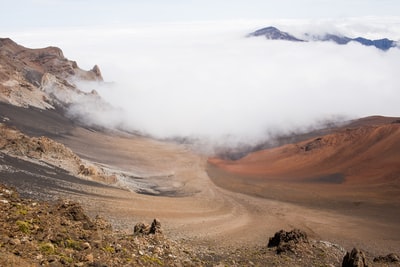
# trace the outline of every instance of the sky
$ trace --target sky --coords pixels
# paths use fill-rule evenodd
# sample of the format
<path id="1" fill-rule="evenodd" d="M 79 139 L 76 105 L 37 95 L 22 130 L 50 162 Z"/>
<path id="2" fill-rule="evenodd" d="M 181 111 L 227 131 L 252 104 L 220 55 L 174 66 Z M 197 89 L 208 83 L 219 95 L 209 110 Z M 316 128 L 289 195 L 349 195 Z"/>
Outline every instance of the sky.
<path id="1" fill-rule="evenodd" d="M 369 16 L 398 16 L 400 11 L 400 1 L 396 0 L 261 0 L 168 0 L 115 0 L 111 1 L 105 0 L 18 0 L 10 1 L 2 0 L 2 14 L 0 18 L 1 30 L 14 29 L 30 29 L 40 27 L 51 27 L 80 26 L 141 23 L 146 22 L 172 22 L 218 20 L 259 19 L 293 18 L 300 19 L 335 18 Z"/>
<path id="2" fill-rule="evenodd" d="M 301 0 L 293 1 L 251 0 L 245 1 L 175 0 L 165 1 L 157 0 L 137 1 L 43 0 L 17 1 L 3 3 L 0 19 L 0 37 L 9 37 L 27 47 L 59 46 L 67 58 L 77 61 L 80 68 L 89 69 L 97 63 L 107 84 L 77 83 L 84 92 L 95 89 L 112 108 L 108 108 L 91 98 L 77 97 L 68 114 L 91 124 L 141 131 L 159 138 L 184 137 L 198 138 L 219 145 L 230 145 L 261 142 L 276 135 L 322 127 L 327 122 L 373 115 L 400 116 L 398 101 L 400 97 L 400 49 L 396 48 L 386 52 L 354 43 L 342 46 L 327 42 L 295 43 L 244 37 L 249 33 L 263 27 L 272 25 L 300 37 L 305 33 L 320 34 L 328 32 L 354 37 L 362 36 L 373 39 L 388 38 L 400 41 L 400 0 Z"/>

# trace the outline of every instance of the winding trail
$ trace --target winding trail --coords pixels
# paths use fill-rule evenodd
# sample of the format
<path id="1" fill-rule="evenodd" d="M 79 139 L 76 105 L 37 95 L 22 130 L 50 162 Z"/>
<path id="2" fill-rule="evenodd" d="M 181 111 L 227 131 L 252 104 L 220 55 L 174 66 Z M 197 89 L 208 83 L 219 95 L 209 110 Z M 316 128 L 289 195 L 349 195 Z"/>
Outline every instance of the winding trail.
<path id="1" fill-rule="evenodd" d="M 341 214 L 327 209 L 315 209 L 288 203 L 231 192 L 216 186 L 209 178 L 206 171 L 206 157 L 196 154 L 185 146 L 157 141 L 145 138 L 118 134 L 104 134 L 77 128 L 72 135 L 64 136 L 60 140 L 82 157 L 94 161 L 103 166 L 126 171 L 139 176 L 156 187 L 160 195 L 156 196 L 142 194 L 110 187 L 102 188 L 85 187 L 84 191 L 97 194 L 79 195 L 77 197 L 92 215 L 99 214 L 111 220 L 118 229 L 130 232 L 137 221 L 150 221 L 156 217 L 160 219 L 167 234 L 174 239 L 186 240 L 192 244 L 231 248 L 243 246 L 265 245 L 269 237 L 281 229 L 302 228 L 312 237 L 341 244 L 347 249 L 357 245 L 380 254 L 389 251 L 400 253 L 400 232 L 372 219 L 367 221 L 363 218 Z M 162 192 L 176 192 L 178 196 L 163 196 Z"/>

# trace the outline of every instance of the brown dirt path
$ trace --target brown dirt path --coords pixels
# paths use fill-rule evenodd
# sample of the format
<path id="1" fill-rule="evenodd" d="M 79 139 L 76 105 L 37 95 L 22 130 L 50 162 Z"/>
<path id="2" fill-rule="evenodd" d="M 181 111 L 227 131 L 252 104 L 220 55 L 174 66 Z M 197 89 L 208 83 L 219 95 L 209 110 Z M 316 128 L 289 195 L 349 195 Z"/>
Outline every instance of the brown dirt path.
<path id="1" fill-rule="evenodd" d="M 235 193 L 218 187 L 210 180 L 206 171 L 206 158 L 196 154 L 184 146 L 156 141 L 144 138 L 111 134 L 103 134 L 78 128 L 74 133 L 60 140 L 81 156 L 112 168 L 125 170 L 140 176 L 157 185 L 160 192 L 173 190 L 180 193 L 178 197 L 164 196 L 154 196 L 126 191 L 114 188 L 87 188 L 91 191 L 95 191 L 96 195 L 78 196 L 85 207 L 93 214 L 99 213 L 107 217 L 121 229 L 130 231 L 135 222 L 143 220 L 148 221 L 155 217 L 159 218 L 172 238 L 187 240 L 192 244 L 220 247 L 239 247 L 243 245 L 255 245 L 266 244 L 268 237 L 278 230 L 296 227 L 306 230 L 313 237 L 338 243 L 349 249 L 355 245 L 377 253 L 400 252 L 400 232 L 391 225 L 386 225 L 372 217 L 368 218 L 343 214 L 328 207 L 311 208 L 285 202 Z M 111 198 L 103 198 L 98 195 L 103 195 Z"/>

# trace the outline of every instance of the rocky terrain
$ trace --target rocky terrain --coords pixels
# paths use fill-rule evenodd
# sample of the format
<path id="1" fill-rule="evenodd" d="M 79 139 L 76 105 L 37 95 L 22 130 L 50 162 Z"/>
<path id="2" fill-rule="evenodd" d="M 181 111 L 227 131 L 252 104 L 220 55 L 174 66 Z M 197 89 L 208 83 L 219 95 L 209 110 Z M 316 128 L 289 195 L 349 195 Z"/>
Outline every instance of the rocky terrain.
<path id="1" fill-rule="evenodd" d="M 0 266 L 357 266 L 399 266 L 398 256 L 400 252 L 399 215 L 395 211 L 399 209 L 399 118 L 372 117 L 354 121 L 346 126 L 293 137 L 297 142 L 284 141 L 285 145 L 258 151 L 247 151 L 237 161 L 215 158 L 208 159 L 182 144 L 160 141 L 130 133 L 90 127 L 67 117 L 64 108 L 73 103 L 75 95 L 99 98 L 95 93 L 83 93 L 76 84 L 79 79 L 101 82 L 102 78 L 98 66 L 87 72 L 79 69 L 76 63 L 65 58 L 59 48 L 27 49 L 9 39 L 0 39 L 0 211 Z"/>
<path id="2" fill-rule="evenodd" d="M 71 61 L 64 57 L 62 50 L 56 47 L 50 47 L 38 49 L 30 49 L 17 44 L 9 38 L 0 38 L 0 100 L 14 105 L 26 107 L 30 106 L 45 109 L 53 108 L 58 104 L 66 104 L 70 103 L 76 94 L 85 94 L 78 89 L 74 83 L 75 80 L 103 81 L 99 67 L 96 64 L 91 71 L 85 71 L 80 69 L 75 61 Z"/>
<path id="3" fill-rule="evenodd" d="M 297 229 L 287 232 L 282 230 L 269 239 L 263 247 L 237 249 L 232 251 L 226 250 L 213 250 L 201 248 L 175 242 L 165 237 L 162 230 L 160 221 L 155 218 L 151 224 L 140 222 L 132 222 L 132 233 L 113 231 L 110 223 L 98 216 L 90 218 L 78 203 L 62 200 L 52 203 L 22 199 L 14 189 L 0 185 L 0 209 L 2 215 L 0 219 L 0 266 L 228 266 L 340 266 L 345 250 L 339 246 L 328 242 L 312 240 L 308 238 L 306 233 Z M 345 261 L 352 263 L 362 261 L 363 265 L 353 266 L 366 266 L 374 261 L 374 266 L 400 266 L 399 256 L 392 254 L 371 258 L 365 256 L 363 252 L 358 251 L 346 254 Z M 357 261 L 348 257 L 357 257 Z"/>
<path id="4" fill-rule="evenodd" d="M 165 238 L 161 231 L 161 225 L 156 219 L 150 227 L 143 223 L 137 225 L 144 227 L 128 235 L 112 231 L 111 224 L 98 216 L 92 219 L 87 216 L 79 204 L 63 200 L 51 204 L 44 202 L 22 199 L 14 189 L 0 186 L 0 203 L 1 215 L 0 266 L 169 266 L 196 265 L 195 260 L 175 243 Z M 146 227 L 150 228 L 147 232 Z"/>
<path id="5" fill-rule="evenodd" d="M 25 160 L 34 162 L 38 164 L 43 164 L 49 166 L 55 166 L 83 179 L 89 179 L 95 181 L 109 183 L 114 183 L 118 181 L 115 175 L 108 173 L 103 169 L 93 164 L 84 161 L 64 145 L 44 136 L 38 137 L 30 137 L 17 130 L 8 127 L 0 123 L 0 152 L 10 156 Z"/>
<path id="6" fill-rule="evenodd" d="M 318 136 L 299 142 L 253 152 L 238 160 L 226 160 L 218 158 L 209 158 L 208 175 L 217 185 L 232 191 L 255 195 L 265 198 L 299 204 L 320 209 L 328 208 L 343 214 L 362 217 L 366 219 L 375 218 L 377 225 L 383 226 L 391 232 L 388 236 L 398 236 L 397 226 L 400 219 L 399 214 L 393 211 L 400 208 L 400 199 L 398 193 L 400 186 L 400 167 L 399 163 L 400 155 L 400 125 L 397 118 L 386 119 L 375 117 L 356 122 L 344 128 L 338 129 L 331 133 Z"/>

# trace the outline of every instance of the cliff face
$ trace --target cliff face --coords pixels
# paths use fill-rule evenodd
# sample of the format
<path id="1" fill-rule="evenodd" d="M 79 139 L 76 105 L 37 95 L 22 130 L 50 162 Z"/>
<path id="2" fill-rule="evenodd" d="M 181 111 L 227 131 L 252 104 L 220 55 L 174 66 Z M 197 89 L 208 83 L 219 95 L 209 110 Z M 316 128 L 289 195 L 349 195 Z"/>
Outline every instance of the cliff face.
<path id="1" fill-rule="evenodd" d="M 63 54 L 62 50 L 56 47 L 51 47 L 36 49 L 30 49 L 17 44 L 9 38 L 0 38 L 0 101 L 23 107 L 33 106 L 44 109 L 54 108 L 54 104 L 60 103 L 69 102 L 56 96 L 62 91 L 83 94 L 74 83 L 77 81 L 104 81 L 99 68 L 96 64 L 91 70 L 87 71 L 80 69 L 75 61 L 68 60 Z"/>

